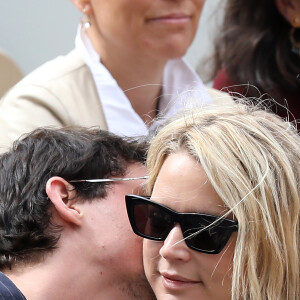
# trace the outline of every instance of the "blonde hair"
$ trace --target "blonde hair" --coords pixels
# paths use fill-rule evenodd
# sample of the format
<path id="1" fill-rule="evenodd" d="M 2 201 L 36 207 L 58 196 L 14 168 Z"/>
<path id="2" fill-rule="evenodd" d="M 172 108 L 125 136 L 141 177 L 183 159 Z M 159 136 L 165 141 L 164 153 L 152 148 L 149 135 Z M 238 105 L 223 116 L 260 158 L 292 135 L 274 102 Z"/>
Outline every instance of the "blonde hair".
<path id="1" fill-rule="evenodd" d="M 232 300 L 248 299 L 253 300 L 294 300 L 299 299 L 300 290 L 299 286 L 300 258 L 299 252 L 300 176 L 300 137 L 292 124 L 284 121 L 277 116 L 253 106 L 238 104 L 230 107 L 210 107 L 194 110 L 172 120 L 158 132 L 152 141 L 149 150 L 147 164 L 149 171 L 149 190 L 151 194 L 158 173 L 167 156 L 171 153 L 184 150 L 193 157 L 201 164 L 214 188 L 225 204 L 233 213 L 239 224 L 239 228 L 232 268 Z"/>

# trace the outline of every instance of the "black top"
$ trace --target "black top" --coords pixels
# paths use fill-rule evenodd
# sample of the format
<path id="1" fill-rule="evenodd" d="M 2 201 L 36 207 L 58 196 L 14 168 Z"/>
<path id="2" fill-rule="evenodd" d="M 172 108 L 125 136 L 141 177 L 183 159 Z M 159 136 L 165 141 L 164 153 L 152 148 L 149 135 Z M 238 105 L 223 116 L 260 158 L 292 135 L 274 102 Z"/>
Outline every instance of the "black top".
<path id="1" fill-rule="evenodd" d="M 2 273 L 0 271 L 0 300 L 26 300 L 26 298 L 24 296 L 11 280 Z"/>

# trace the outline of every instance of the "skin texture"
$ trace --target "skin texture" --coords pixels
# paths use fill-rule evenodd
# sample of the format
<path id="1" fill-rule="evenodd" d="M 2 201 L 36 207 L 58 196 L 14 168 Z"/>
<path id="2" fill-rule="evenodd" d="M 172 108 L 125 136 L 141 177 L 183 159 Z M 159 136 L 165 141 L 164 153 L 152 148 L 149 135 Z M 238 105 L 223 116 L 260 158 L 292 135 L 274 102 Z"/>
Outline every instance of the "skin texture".
<path id="1" fill-rule="evenodd" d="M 90 264 L 89 268 L 95 268 L 95 274 L 98 273 L 98 278 L 103 286 L 103 290 L 112 287 L 110 294 L 107 294 L 105 299 L 152 299 L 150 290 L 144 274 L 142 262 L 142 240 L 133 233 L 129 224 L 125 204 L 124 195 L 134 192 L 140 193 L 141 186 L 145 180 L 133 180 L 135 181 L 121 182 L 115 184 L 108 194 L 106 199 L 89 203 L 83 203 L 81 209 L 87 217 L 82 227 L 83 244 L 85 245 L 85 252 L 89 252 Z M 145 168 L 138 163 L 136 167 L 131 166 L 126 177 L 136 177 L 145 175 Z"/>
<path id="2" fill-rule="evenodd" d="M 146 275 L 155 293 L 158 300 L 192 300 L 196 299 L 201 300 L 231 300 L 231 275 L 230 268 L 234 251 L 236 238 L 236 233 L 233 234 L 221 253 L 217 254 L 206 254 L 195 251 L 187 247 L 184 241 L 180 241 L 184 238 L 179 224 L 176 224 L 164 242 L 153 241 L 144 239 L 144 264 Z M 190 156 L 185 152 L 177 152 L 179 153 L 170 154 L 163 164 L 156 180 L 151 198 L 154 201 L 169 207 L 179 212 L 191 212 L 206 213 L 219 216 L 226 211 L 223 203 L 211 185 L 204 171 L 198 163 Z"/>
<path id="3" fill-rule="evenodd" d="M 60 224 L 63 228 L 57 247 L 51 254 L 46 256 L 42 264 L 27 265 L 6 273 L 25 295 L 27 299 L 35 300 L 40 299 L 63 299 L 67 300 L 76 299 L 96 299 L 100 300 L 115 299 L 130 300 L 134 299 L 151 300 L 155 299 L 144 273 L 142 261 L 142 239 L 136 236 L 131 229 L 126 212 L 124 196 L 129 193 L 141 193 L 145 180 L 126 181 L 114 183 L 108 187 L 108 195 L 103 199 L 96 199 L 92 201 L 83 201 L 74 194 L 74 189 L 63 179 L 59 177 L 53 177 L 48 181 L 46 191 L 53 204 L 53 224 Z M 137 177 L 146 175 L 146 169 L 142 164 L 136 163 L 128 166 L 127 172 L 124 177 Z"/>

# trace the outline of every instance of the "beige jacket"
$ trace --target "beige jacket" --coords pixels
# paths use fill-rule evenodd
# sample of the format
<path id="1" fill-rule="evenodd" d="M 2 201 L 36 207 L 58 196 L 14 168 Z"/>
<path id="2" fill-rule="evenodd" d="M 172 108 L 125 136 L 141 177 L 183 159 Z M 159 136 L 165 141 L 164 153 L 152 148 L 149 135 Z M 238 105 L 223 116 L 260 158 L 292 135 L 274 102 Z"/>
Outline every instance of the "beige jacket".
<path id="1" fill-rule="evenodd" d="M 67 55 L 59 57 L 46 63 L 27 76 L 11 89 L 0 101 L 0 152 L 4 151 L 18 138 L 23 134 L 27 133 L 40 126 L 52 126 L 56 127 L 69 126 L 98 126 L 103 129 L 107 129 L 107 125 L 99 97 L 91 73 L 89 69 L 82 60 L 77 51 L 75 49 Z M 213 103 L 222 105 L 223 104 L 232 103 L 231 97 L 224 93 L 211 89 L 207 89 L 213 100 Z"/>

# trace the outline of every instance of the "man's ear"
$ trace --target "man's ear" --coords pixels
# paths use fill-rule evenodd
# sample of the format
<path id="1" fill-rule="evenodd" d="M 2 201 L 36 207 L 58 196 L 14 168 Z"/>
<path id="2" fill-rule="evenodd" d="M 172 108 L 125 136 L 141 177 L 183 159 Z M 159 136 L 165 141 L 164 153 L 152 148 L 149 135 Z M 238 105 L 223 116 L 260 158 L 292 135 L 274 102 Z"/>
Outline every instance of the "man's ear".
<path id="1" fill-rule="evenodd" d="M 289 22 L 291 26 L 295 28 L 299 28 L 300 26 L 300 12 L 299 5 L 296 5 L 296 1 L 299 1 L 297 0 L 275 0 L 276 4 L 278 10 L 285 19 Z"/>
<path id="2" fill-rule="evenodd" d="M 91 15 L 92 13 L 92 6 L 90 2 L 90 0 L 71 0 L 75 7 L 81 12 L 86 15 Z"/>
<path id="3" fill-rule="evenodd" d="M 78 226 L 81 226 L 82 215 L 79 208 L 74 201 L 74 199 L 76 196 L 76 192 L 73 186 L 62 178 L 56 176 L 49 179 L 46 184 L 46 192 L 50 200 L 54 206 L 57 212 L 63 220 L 69 223 L 72 223 Z"/>

